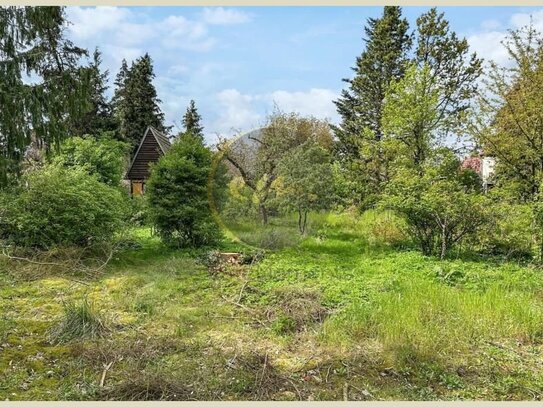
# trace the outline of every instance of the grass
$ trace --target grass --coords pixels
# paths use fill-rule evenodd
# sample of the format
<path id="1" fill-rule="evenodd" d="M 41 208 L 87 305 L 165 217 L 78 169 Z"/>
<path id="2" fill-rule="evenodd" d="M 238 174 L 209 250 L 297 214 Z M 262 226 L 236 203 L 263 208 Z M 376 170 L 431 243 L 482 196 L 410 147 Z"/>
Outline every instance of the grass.
<path id="1" fill-rule="evenodd" d="M 75 339 L 91 338 L 92 339 L 101 337 L 109 330 L 99 314 L 96 310 L 94 304 L 90 303 L 88 299 L 84 298 L 80 303 L 68 302 L 64 304 L 64 314 L 63 318 L 58 325 L 52 329 L 51 334 L 53 341 L 58 342 L 68 342 Z"/>
<path id="2" fill-rule="evenodd" d="M 350 400 L 433 399 L 528 400 L 543 399 L 543 298 L 541 270 L 533 266 L 496 259 L 471 260 L 460 257 L 441 261 L 418 254 L 402 234 L 399 220 L 386 213 L 366 213 L 361 216 L 332 214 L 316 216 L 309 236 L 267 252 L 262 260 L 252 265 L 229 266 L 219 273 L 210 273 L 198 259 L 202 252 L 168 250 L 147 229 L 136 229 L 102 274 L 77 284 L 63 272 L 52 270 L 36 279 L 18 278 L 19 264 L 0 259 L 0 398 L 14 400 L 309 400 L 342 400 L 345 389 Z M 247 239 L 257 242 L 262 231 L 240 223 Z M 277 221 L 285 235 L 293 234 L 291 219 Z M 247 249 L 238 243 L 225 242 L 223 251 Z M 110 364 L 103 384 L 99 385 L 105 368 Z M 52 331 L 63 340 L 53 340 Z"/>

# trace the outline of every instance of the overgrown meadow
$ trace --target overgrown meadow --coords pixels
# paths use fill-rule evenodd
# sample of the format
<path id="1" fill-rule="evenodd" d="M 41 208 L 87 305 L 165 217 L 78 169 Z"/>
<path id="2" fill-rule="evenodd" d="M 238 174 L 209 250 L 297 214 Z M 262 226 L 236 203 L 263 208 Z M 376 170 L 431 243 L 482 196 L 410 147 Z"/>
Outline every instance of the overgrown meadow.
<path id="1" fill-rule="evenodd" d="M 405 249 L 390 248 L 389 237 L 380 234 L 386 224 L 390 234 L 398 234 L 392 215 L 369 212 L 359 217 L 348 214 L 316 215 L 310 234 L 295 246 L 267 252 L 262 260 L 244 265 L 226 265 L 219 271 L 205 261 L 205 252 L 169 250 L 146 228 L 134 229 L 124 242 L 125 246 L 99 274 L 91 277 L 60 273 L 55 266 L 28 264 L 23 261 L 3 261 L 1 297 L 1 395 L 3 399 L 134 400 L 259 400 L 374 400 L 491 399 L 501 400 L 540 399 L 543 386 L 541 366 L 543 317 L 540 269 L 515 262 L 451 259 L 440 261 L 409 249 L 409 243 L 395 236 L 394 245 L 405 245 Z M 245 248 L 229 243 L 225 250 Z"/>
<path id="2" fill-rule="evenodd" d="M 506 67 L 481 60 L 451 28 L 445 14 L 429 8 L 410 26 L 400 7 L 387 5 L 380 16 L 366 21 L 364 47 L 336 103 L 340 123 L 275 109 L 258 129 L 239 137 L 221 137 L 211 146 L 195 102 L 190 101 L 177 133 L 166 122 L 154 84 L 153 58 L 147 53 L 130 62 L 122 60 L 111 98 L 107 95 L 108 72 L 101 68 L 101 54 L 78 48 L 65 37 L 66 15 L 63 7 L 0 7 L 0 396 L 3 400 L 543 400 L 543 103 L 543 35 L 531 24 L 508 33 L 501 46 L 510 59 Z"/>

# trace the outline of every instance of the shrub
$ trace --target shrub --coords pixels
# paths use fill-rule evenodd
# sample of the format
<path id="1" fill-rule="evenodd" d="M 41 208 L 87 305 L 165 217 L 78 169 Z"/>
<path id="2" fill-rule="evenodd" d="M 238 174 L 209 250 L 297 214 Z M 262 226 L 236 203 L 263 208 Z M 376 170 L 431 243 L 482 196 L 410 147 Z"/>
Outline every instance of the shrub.
<path id="1" fill-rule="evenodd" d="M 130 220 L 130 224 L 140 226 L 146 226 L 149 222 L 149 217 L 148 204 L 147 200 L 145 196 L 134 196 L 129 200 Z"/>
<path id="2" fill-rule="evenodd" d="M 219 229 L 213 218 L 208 198 L 208 184 L 212 161 L 212 155 L 199 138 L 188 134 L 181 137 L 151 170 L 151 174 L 147 184 L 147 194 L 149 205 L 151 221 L 161 238 L 166 244 L 179 247 L 188 246 L 203 246 L 215 243 L 220 237 Z M 214 190 L 221 187 L 215 183 Z"/>
<path id="3" fill-rule="evenodd" d="M 405 233 L 405 222 L 391 211 L 385 211 L 367 210 L 361 217 L 360 222 L 363 233 L 370 246 L 388 246 L 397 247 L 407 242 L 408 238 Z"/>
<path id="4" fill-rule="evenodd" d="M 485 252 L 496 255 L 500 255 L 510 258 L 528 258 L 532 257 L 534 253 L 533 246 L 533 215 L 532 210 L 529 205 L 523 204 L 515 204 L 504 202 L 498 202 L 493 204 L 491 222 L 477 235 L 477 240 Z"/>
<path id="5" fill-rule="evenodd" d="M 385 208 L 393 210 L 405 220 L 408 234 L 420 247 L 423 254 L 428 255 L 438 254 L 443 259 L 449 249 L 467 237 L 476 234 L 488 222 L 490 200 L 480 193 L 480 185 L 476 184 L 473 177 L 467 176 L 465 172 L 473 172 L 461 168 L 459 160 L 450 152 L 438 152 L 431 162 L 427 163 L 422 173 L 416 170 L 408 169 L 399 170 L 393 179 L 387 186 L 382 204 Z"/>
<path id="6" fill-rule="evenodd" d="M 120 189 L 114 188 L 99 182 L 96 177 L 88 175 L 83 169 L 67 169 L 54 166 L 49 166 L 24 177 L 20 186 L 5 192 L 0 202 L 0 236 L 12 244 L 29 248 L 48 249 L 59 246 L 87 246 L 100 242 L 109 241 L 122 226 L 125 216 L 126 199 Z"/>
<path id="7" fill-rule="evenodd" d="M 66 140 L 61 146 L 60 153 L 53 157 L 53 163 L 68 168 L 78 167 L 82 168 L 91 175 L 96 175 L 100 181 L 113 186 L 118 186 L 122 178 L 124 171 L 127 146 L 125 143 L 105 137 L 101 139 L 73 137 Z"/>

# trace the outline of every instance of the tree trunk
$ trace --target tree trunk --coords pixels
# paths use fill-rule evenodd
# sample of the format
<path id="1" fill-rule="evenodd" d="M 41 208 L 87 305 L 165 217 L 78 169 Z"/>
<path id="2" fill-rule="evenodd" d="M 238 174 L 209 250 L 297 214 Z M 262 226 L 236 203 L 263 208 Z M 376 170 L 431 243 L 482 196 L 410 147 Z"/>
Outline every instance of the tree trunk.
<path id="1" fill-rule="evenodd" d="M 305 211 L 304 214 L 303 222 L 302 227 L 302 235 L 305 234 L 307 221 L 307 211 Z"/>
<path id="2" fill-rule="evenodd" d="M 301 209 L 298 209 L 298 226 L 300 234 L 303 234 L 302 223 L 302 213 Z"/>
<path id="3" fill-rule="evenodd" d="M 442 225 L 441 244 L 441 248 L 440 259 L 443 260 L 445 256 L 447 248 L 447 241 L 446 228 L 447 224 L 445 221 Z"/>

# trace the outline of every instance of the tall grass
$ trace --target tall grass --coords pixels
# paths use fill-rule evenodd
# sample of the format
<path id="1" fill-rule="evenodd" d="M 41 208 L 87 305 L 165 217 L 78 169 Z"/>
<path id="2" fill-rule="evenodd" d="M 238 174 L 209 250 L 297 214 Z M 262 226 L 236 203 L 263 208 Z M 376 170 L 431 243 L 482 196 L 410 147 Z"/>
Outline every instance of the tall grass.
<path id="1" fill-rule="evenodd" d="M 64 305 L 64 314 L 62 319 L 58 325 L 50 331 L 53 342 L 66 342 L 77 339 L 92 338 L 102 337 L 108 330 L 99 313 L 86 297 L 80 302 L 66 302 Z"/>
<path id="2" fill-rule="evenodd" d="M 325 337 L 333 342 L 338 340 L 357 341 L 370 338 L 378 340 L 382 347 L 387 358 L 396 363 L 402 364 L 429 361 L 449 360 L 471 348 L 487 343 L 506 341 L 516 341 L 526 343 L 538 342 L 543 336 L 543 309 L 530 294 L 518 292 L 508 292 L 496 285 L 483 292 L 470 290 L 464 290 L 424 280 L 403 281 L 392 291 L 383 293 L 366 302 L 354 302 L 325 324 Z"/>

